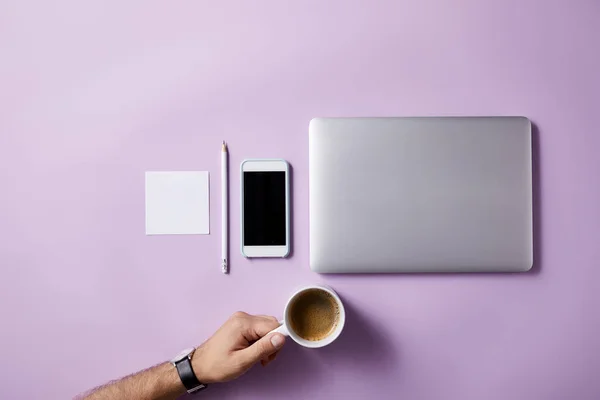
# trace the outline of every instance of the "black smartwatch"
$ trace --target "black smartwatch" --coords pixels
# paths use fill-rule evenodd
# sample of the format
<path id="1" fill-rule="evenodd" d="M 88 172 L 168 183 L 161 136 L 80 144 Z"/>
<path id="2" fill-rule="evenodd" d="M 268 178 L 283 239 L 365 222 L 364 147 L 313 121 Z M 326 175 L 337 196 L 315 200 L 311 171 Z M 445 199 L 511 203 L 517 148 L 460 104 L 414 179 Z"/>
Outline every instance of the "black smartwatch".
<path id="1" fill-rule="evenodd" d="M 196 348 L 190 348 L 185 350 L 184 350 L 170 361 L 176 368 L 182 382 L 188 393 L 196 393 L 206 388 L 207 386 L 198 380 L 193 370 L 191 363 L 191 358 Z"/>

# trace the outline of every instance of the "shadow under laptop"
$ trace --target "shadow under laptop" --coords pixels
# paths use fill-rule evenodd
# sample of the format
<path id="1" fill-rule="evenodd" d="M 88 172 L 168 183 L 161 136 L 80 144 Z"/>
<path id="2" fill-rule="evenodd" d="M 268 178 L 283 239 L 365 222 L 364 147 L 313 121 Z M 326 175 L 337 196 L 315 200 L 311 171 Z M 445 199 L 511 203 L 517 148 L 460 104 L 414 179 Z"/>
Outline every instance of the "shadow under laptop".
<path id="1" fill-rule="evenodd" d="M 540 134 L 538 126 L 532 122 L 532 178 L 533 202 L 532 206 L 533 216 L 533 266 L 530 272 L 534 274 L 540 273 L 542 268 L 542 215 L 541 176 L 541 167 Z"/>
<path id="2" fill-rule="evenodd" d="M 320 383 L 326 380 L 330 380 L 339 374 L 351 373 L 364 376 L 376 369 L 384 378 L 387 371 L 398 370 L 392 367 L 397 362 L 398 356 L 397 346 L 365 315 L 360 314 L 354 306 L 344 301 L 346 312 L 346 324 L 343 332 L 335 342 L 321 349 L 308 349 L 302 347 L 289 338 L 277 359 L 266 367 L 256 366 L 243 376 L 234 381 L 222 384 L 213 384 L 202 394 L 202 398 L 213 399 L 230 399 L 274 397 L 286 397 L 289 393 L 306 398 L 311 398 L 318 392 Z"/>

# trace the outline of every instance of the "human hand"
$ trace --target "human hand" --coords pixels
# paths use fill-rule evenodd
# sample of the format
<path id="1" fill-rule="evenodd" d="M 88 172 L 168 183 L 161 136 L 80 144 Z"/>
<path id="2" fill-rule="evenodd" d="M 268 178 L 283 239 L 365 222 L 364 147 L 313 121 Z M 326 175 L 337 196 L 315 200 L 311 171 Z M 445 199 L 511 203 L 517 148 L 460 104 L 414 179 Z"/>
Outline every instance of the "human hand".
<path id="1" fill-rule="evenodd" d="M 285 337 L 279 333 L 267 334 L 279 326 L 277 319 L 269 316 L 254 316 L 241 312 L 235 312 L 223 325 L 218 331 L 195 351 L 192 357 L 192 367 L 199 381 L 203 383 L 225 382 L 237 378 L 248 370 L 259 361 L 265 366 L 274 360 L 285 341 Z"/>

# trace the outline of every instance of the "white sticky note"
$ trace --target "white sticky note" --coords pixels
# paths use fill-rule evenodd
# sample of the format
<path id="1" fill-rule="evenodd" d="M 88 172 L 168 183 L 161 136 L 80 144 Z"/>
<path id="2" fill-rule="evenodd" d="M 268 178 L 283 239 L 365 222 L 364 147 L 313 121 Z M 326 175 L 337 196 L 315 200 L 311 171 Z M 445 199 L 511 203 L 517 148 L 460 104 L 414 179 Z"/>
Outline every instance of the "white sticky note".
<path id="1" fill-rule="evenodd" d="M 209 175 L 207 171 L 175 171 L 171 172 L 145 172 L 146 235 L 191 234 L 209 234 Z"/>

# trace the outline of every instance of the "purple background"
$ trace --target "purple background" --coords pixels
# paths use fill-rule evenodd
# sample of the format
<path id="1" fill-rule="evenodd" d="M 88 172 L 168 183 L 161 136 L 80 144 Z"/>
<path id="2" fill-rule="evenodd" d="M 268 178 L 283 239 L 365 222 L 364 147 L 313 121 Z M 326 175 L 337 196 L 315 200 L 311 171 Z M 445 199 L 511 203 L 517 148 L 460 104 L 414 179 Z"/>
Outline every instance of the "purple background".
<path id="1" fill-rule="evenodd" d="M 600 3 L 596 1 L 217 1 L 44 1 L 2 0 L 0 4 L 0 360 L 0 399 L 66 399 L 90 387 L 169 358 L 183 348 L 203 342 L 234 310 L 280 315 L 288 293 L 299 284 L 325 281 L 337 290 L 347 303 L 349 318 L 343 337 L 328 348 L 311 352 L 288 343 L 276 365 L 256 369 L 235 383 L 213 386 L 202 399 L 334 398 L 421 399 L 600 399 L 599 231 L 600 227 L 600 137 L 597 124 L 600 101 Z M 537 266 L 532 273 L 517 275 L 318 276 L 308 269 L 308 121 L 315 116 L 395 116 L 400 115 L 526 115 L 538 126 Z M 239 163 L 245 157 L 282 157 L 293 165 L 293 256 L 287 260 L 244 260 L 239 252 Z M 211 236 L 144 236 L 144 170 L 190 170 L 211 171 Z M 231 276 L 220 274 L 219 142 L 225 138 L 231 145 Z"/>

